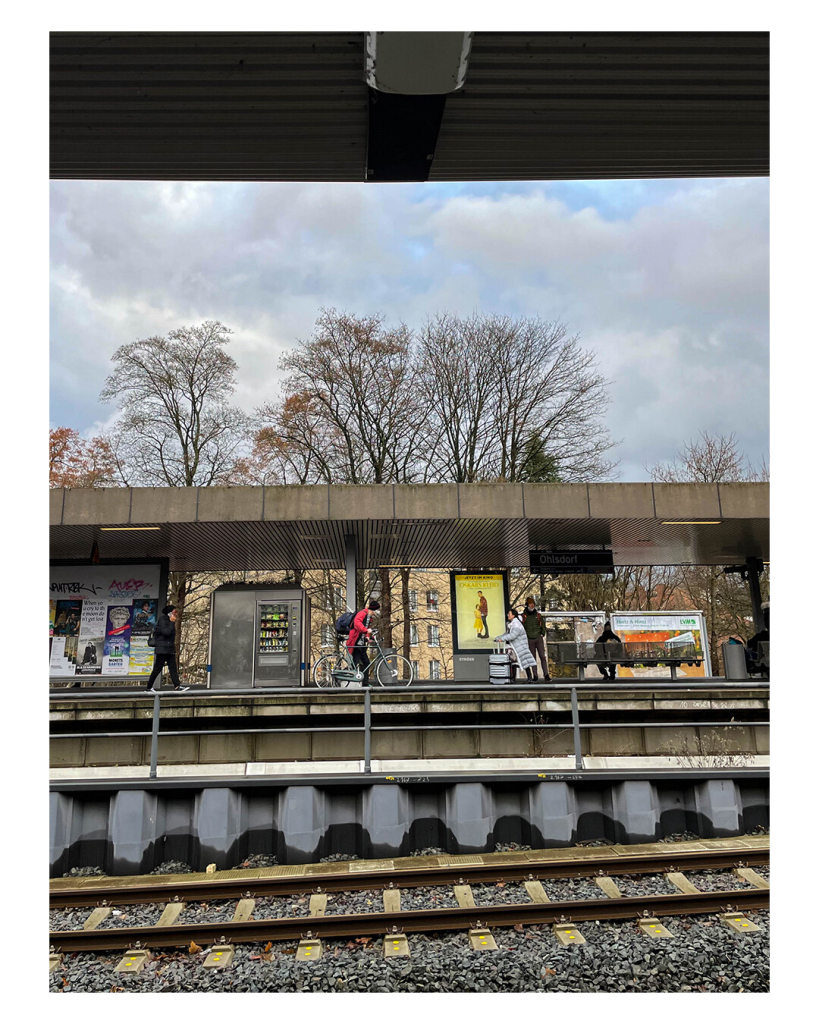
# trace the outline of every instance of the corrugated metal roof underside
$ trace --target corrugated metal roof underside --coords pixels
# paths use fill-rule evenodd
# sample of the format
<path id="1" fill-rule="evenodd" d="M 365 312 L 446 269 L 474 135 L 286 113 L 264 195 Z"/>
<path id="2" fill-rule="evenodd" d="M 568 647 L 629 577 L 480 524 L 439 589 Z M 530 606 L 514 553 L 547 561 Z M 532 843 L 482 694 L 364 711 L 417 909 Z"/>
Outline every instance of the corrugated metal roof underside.
<path id="1" fill-rule="evenodd" d="M 51 177 L 72 178 L 362 181 L 365 177 L 367 141 L 367 88 L 364 81 L 365 33 L 52 33 Z M 465 88 L 447 99 L 429 180 L 515 180 L 757 175 L 768 174 L 768 33 L 479 33 L 475 33 Z"/>
<path id="2" fill-rule="evenodd" d="M 284 180 L 363 181 L 367 134 L 367 88 L 364 79 L 366 35 L 359 33 L 51 33 L 51 176 L 59 178 L 210 180 Z"/>
<path id="3" fill-rule="evenodd" d="M 448 97 L 429 180 L 492 179 L 569 179 L 765 175 L 769 165 L 768 122 L 769 62 L 767 33 L 556 33 L 524 34 L 476 33 L 464 91 Z"/>
<path id="4" fill-rule="evenodd" d="M 433 568 L 498 566 L 521 567 L 529 564 L 529 550 L 538 547 L 612 547 L 616 565 L 734 564 L 750 556 L 769 558 L 769 519 L 725 519 L 720 525 L 666 525 L 657 519 L 467 519 L 461 520 L 365 520 L 165 523 L 157 531 L 103 531 L 96 526 L 51 526 L 51 557 L 55 559 L 87 559 L 96 539 L 102 558 L 169 557 L 171 569 L 199 571 L 344 567 L 345 535 L 357 536 L 360 566 L 411 565 Z"/>

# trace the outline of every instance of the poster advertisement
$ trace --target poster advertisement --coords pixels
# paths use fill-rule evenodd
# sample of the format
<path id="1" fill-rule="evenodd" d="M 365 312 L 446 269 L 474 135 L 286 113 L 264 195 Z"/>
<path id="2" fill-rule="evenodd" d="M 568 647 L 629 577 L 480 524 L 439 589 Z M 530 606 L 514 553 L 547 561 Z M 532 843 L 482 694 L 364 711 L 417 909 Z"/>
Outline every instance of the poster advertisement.
<path id="1" fill-rule="evenodd" d="M 49 672 L 50 676 L 57 676 L 73 674 L 73 670 L 66 656 L 65 650 L 66 642 L 66 638 L 56 636 L 52 639 Z"/>
<path id="2" fill-rule="evenodd" d="M 130 636 L 133 607 L 129 605 L 113 605 L 108 607 L 104 643 L 103 670 L 106 674 L 128 674 L 129 669 Z"/>
<path id="3" fill-rule="evenodd" d="M 492 651 L 494 637 L 506 632 L 506 609 L 508 605 L 508 587 L 505 573 L 485 574 L 470 574 L 450 573 L 453 623 L 453 647 L 456 652 Z"/>
<path id="4" fill-rule="evenodd" d="M 103 662 L 103 648 L 104 644 L 103 637 L 99 637 L 80 637 L 78 648 L 78 663 L 76 669 L 76 675 L 101 675 Z"/>
<path id="5" fill-rule="evenodd" d="M 150 636 L 157 623 L 158 605 L 158 599 L 138 599 L 133 602 L 133 612 L 131 630 L 131 637 L 142 636 Z"/>
<path id="6" fill-rule="evenodd" d="M 53 638 L 54 632 L 54 626 L 56 614 L 56 602 L 50 599 L 49 604 L 49 636 Z"/>
<path id="7" fill-rule="evenodd" d="M 699 612 L 676 612 L 665 614 L 614 613 L 611 617 L 612 629 L 624 644 L 645 642 L 660 645 L 667 652 L 692 650 L 703 660 L 698 664 L 691 665 L 681 664 L 676 670 L 678 677 L 704 677 L 710 673 L 703 615 Z M 619 678 L 662 677 L 671 678 L 671 669 L 667 666 L 643 667 L 636 664 L 633 668 L 619 666 L 617 672 Z"/>
<path id="8" fill-rule="evenodd" d="M 154 662 L 154 649 L 147 645 L 147 636 L 136 636 L 131 633 L 128 675 L 150 675 Z"/>
<path id="9" fill-rule="evenodd" d="M 128 675 L 149 675 L 154 663 L 154 649 L 148 646 L 147 642 L 156 625 L 158 612 L 158 599 L 134 599 L 132 616 Z"/>
<path id="10" fill-rule="evenodd" d="M 60 600 L 56 602 L 54 629 L 54 636 L 76 637 L 78 635 L 81 616 L 82 604 L 81 600 Z"/>

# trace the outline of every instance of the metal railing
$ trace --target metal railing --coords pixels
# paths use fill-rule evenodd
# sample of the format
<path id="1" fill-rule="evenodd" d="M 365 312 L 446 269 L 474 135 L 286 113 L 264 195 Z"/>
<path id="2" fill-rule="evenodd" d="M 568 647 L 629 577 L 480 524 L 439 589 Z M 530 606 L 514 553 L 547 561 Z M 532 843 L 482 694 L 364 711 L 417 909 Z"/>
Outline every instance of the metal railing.
<path id="1" fill-rule="evenodd" d="M 201 690 L 178 694 L 173 691 L 145 693 L 145 698 L 153 701 L 149 779 L 157 778 L 158 747 L 160 738 L 210 735 L 364 733 L 364 774 L 371 773 L 371 744 L 373 732 L 520 729 L 566 729 L 570 725 L 558 723 L 450 724 L 372 725 L 372 688 L 327 690 L 318 691 L 323 697 L 363 700 L 363 724 L 352 726 L 263 727 L 232 729 L 160 730 L 160 701 L 218 697 L 291 695 L 304 693 L 303 689 L 288 687 L 223 691 Z M 704 679 L 682 683 L 664 679 L 622 682 L 616 685 L 584 682 L 529 684 L 480 685 L 446 684 L 425 693 L 481 694 L 499 699 L 505 694 L 569 694 L 576 771 L 584 770 L 580 730 L 600 728 L 655 728 L 706 727 L 733 728 L 768 725 L 769 721 L 719 721 L 594 723 L 580 721 L 578 694 L 591 693 L 608 694 L 621 690 L 628 692 L 659 691 L 679 692 L 722 691 L 767 691 L 770 685 L 768 681 L 727 681 L 721 678 Z M 54 733 L 52 739 L 147 737 L 147 730 L 106 733 Z M 376 693 L 407 694 L 409 687 L 377 687 Z M 99 699 L 99 694 L 72 695 L 71 699 Z M 65 701 L 60 691 L 51 691 L 51 701 Z M 134 698 L 133 690 L 118 696 Z"/>

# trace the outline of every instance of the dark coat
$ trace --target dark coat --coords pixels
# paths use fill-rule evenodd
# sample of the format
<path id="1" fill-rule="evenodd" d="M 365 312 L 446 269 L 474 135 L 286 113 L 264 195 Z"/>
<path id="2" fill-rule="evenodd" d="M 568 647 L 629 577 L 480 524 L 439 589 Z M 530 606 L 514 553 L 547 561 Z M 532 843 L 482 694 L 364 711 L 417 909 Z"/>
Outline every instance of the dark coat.
<path id="1" fill-rule="evenodd" d="M 156 654 L 164 654 L 166 655 L 175 653 L 175 624 L 172 622 L 167 614 L 161 614 L 158 618 L 157 624 L 154 631 L 155 641 L 155 650 Z"/>

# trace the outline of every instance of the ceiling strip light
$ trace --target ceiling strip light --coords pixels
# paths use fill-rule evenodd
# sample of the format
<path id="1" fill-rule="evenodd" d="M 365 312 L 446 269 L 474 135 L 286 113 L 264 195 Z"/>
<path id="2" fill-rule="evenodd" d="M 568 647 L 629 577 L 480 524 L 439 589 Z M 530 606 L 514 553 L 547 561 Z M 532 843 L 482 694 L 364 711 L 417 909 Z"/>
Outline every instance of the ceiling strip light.
<path id="1" fill-rule="evenodd" d="M 705 521 L 707 520 L 699 520 L 695 521 L 662 521 L 662 525 L 721 525 L 723 521 L 719 520 Z"/>
<path id="2" fill-rule="evenodd" d="M 160 530 L 161 526 L 109 526 L 107 527 L 99 527 L 103 531 L 137 531 L 156 530 Z"/>

